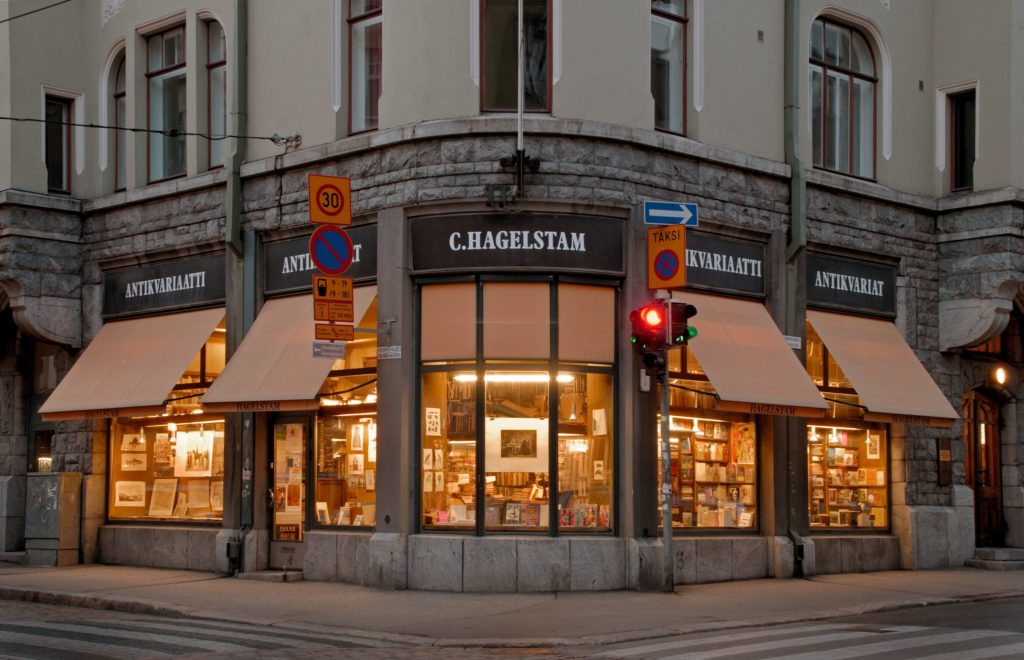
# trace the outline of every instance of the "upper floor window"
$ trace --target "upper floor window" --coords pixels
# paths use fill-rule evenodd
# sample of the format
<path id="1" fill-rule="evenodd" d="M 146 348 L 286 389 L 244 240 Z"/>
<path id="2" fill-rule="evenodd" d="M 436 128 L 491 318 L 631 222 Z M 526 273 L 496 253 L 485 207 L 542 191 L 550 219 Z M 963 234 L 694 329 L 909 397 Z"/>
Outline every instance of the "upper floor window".
<path id="1" fill-rule="evenodd" d="M 867 40 L 858 30 L 819 17 L 812 24 L 810 50 L 810 84 L 813 160 L 814 166 L 864 178 L 874 178 L 875 91 L 877 80 L 873 54 Z"/>
<path id="2" fill-rule="evenodd" d="M 115 190 L 124 190 L 126 186 L 126 141 L 125 137 L 126 117 L 126 79 L 125 60 L 122 56 L 116 70 L 113 92 L 114 124 L 118 129 L 114 131 L 115 183 Z"/>
<path id="3" fill-rule="evenodd" d="M 184 27 L 178 27 L 150 37 L 148 41 L 147 75 L 148 79 L 148 104 L 149 108 L 148 129 L 164 133 L 149 133 L 149 181 L 156 181 L 186 173 L 186 143 L 184 134 L 186 130 L 186 90 L 185 35 Z"/>
<path id="4" fill-rule="evenodd" d="M 655 106 L 655 128 L 681 134 L 685 132 L 685 87 L 686 17 L 684 0 L 651 0 L 651 88 Z"/>
<path id="5" fill-rule="evenodd" d="M 378 128 L 378 109 L 382 80 L 382 0 L 350 0 L 349 24 L 350 30 L 350 132 L 359 132 Z"/>
<path id="6" fill-rule="evenodd" d="M 227 134 L 226 85 L 226 42 L 222 26 L 214 20 L 208 24 L 207 66 L 208 78 L 208 133 L 211 138 L 209 142 L 209 167 L 217 167 L 224 165 L 224 139 L 218 139 Z"/>
<path id="7" fill-rule="evenodd" d="M 951 149 L 951 190 L 970 190 L 973 186 L 973 171 L 976 154 L 976 90 L 973 89 L 949 96 L 950 109 Z"/>
<path id="8" fill-rule="evenodd" d="M 518 51 L 517 45 L 518 23 L 517 0 L 483 0 L 481 35 L 482 49 L 482 111 L 513 111 L 517 109 Z M 550 111 L 550 71 L 549 64 L 550 40 L 549 0 L 523 0 L 524 59 L 523 75 L 524 109 L 528 111 Z"/>
<path id="9" fill-rule="evenodd" d="M 48 95 L 45 98 L 45 163 L 47 170 L 47 184 L 49 192 L 70 193 L 70 170 L 71 156 L 70 152 L 71 138 L 71 100 Z"/>

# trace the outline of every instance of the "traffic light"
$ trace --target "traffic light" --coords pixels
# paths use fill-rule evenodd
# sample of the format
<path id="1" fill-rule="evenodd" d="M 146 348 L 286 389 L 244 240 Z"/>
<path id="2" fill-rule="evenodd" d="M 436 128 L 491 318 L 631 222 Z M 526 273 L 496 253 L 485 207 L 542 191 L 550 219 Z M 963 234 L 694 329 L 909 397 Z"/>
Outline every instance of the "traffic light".
<path id="1" fill-rule="evenodd" d="M 661 372 L 665 368 L 665 350 L 667 335 L 666 331 L 667 323 L 665 308 L 660 305 L 649 305 L 630 312 L 633 333 L 630 340 L 638 349 L 645 367 L 650 371 L 656 374 Z"/>
<path id="2" fill-rule="evenodd" d="M 697 337 L 697 331 L 695 327 L 689 325 L 688 320 L 697 314 L 697 309 L 692 305 L 681 301 L 669 300 L 667 315 L 667 344 L 671 346 L 686 345 L 689 340 Z"/>

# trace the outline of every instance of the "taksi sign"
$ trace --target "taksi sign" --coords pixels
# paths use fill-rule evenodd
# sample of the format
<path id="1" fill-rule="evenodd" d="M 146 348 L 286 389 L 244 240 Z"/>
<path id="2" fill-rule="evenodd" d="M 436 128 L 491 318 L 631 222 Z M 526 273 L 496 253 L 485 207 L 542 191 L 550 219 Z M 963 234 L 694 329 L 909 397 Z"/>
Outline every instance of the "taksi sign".
<path id="1" fill-rule="evenodd" d="M 672 226 L 668 227 L 652 227 L 648 229 L 647 238 L 648 266 L 648 289 L 663 289 L 680 288 L 686 285 L 686 266 L 685 259 L 686 251 L 685 232 L 681 226 Z"/>

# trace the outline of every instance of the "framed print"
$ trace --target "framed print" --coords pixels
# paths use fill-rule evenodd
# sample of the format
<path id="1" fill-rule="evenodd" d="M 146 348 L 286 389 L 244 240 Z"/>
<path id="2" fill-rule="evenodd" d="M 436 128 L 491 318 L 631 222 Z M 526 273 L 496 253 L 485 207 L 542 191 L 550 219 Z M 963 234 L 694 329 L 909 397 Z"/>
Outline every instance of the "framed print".
<path id="1" fill-rule="evenodd" d="M 145 482 L 139 481 L 119 481 L 115 483 L 115 505 L 125 507 L 145 507 L 145 498 L 146 486 Z"/>
<path id="2" fill-rule="evenodd" d="M 366 469 L 365 474 L 365 490 L 370 491 L 375 491 L 375 469 Z"/>
<path id="3" fill-rule="evenodd" d="M 500 433 L 500 454 L 502 458 L 537 458 L 537 429 L 503 429 Z"/>
<path id="4" fill-rule="evenodd" d="M 592 434 L 597 436 L 606 435 L 608 434 L 607 423 L 607 414 L 605 409 L 601 408 L 602 409 L 594 409 L 592 416 Z"/>
<path id="5" fill-rule="evenodd" d="M 146 447 L 144 435 L 137 433 L 126 433 L 122 435 L 121 451 L 138 452 L 145 451 Z"/>
<path id="6" fill-rule="evenodd" d="M 211 468 L 212 476 L 224 476 L 224 434 L 222 430 L 214 432 L 212 451 L 212 466 Z"/>
<path id="7" fill-rule="evenodd" d="M 753 424 L 749 423 L 738 423 L 733 425 L 733 430 L 734 456 L 736 464 L 750 465 L 754 465 L 756 453 L 754 435 Z"/>
<path id="8" fill-rule="evenodd" d="M 193 479 L 188 482 L 188 501 L 193 509 L 201 509 L 210 508 L 210 501 L 209 497 L 210 489 L 210 479 Z"/>
<path id="9" fill-rule="evenodd" d="M 433 492 L 434 488 L 434 480 L 432 471 L 423 471 L 422 476 L 423 492 L 428 493 Z"/>
<path id="10" fill-rule="evenodd" d="M 593 481 L 605 481 L 604 461 L 602 460 L 595 460 L 593 463 Z"/>
<path id="11" fill-rule="evenodd" d="M 121 471 L 145 471 L 147 467 L 146 453 L 121 453 L 120 467 Z"/>
<path id="12" fill-rule="evenodd" d="M 321 501 L 317 501 L 315 505 L 315 511 L 317 523 L 322 525 L 326 525 L 330 524 L 330 517 L 327 502 Z"/>
<path id="13" fill-rule="evenodd" d="M 363 475 L 365 466 L 363 454 L 350 454 L 348 457 L 348 468 L 349 474 L 356 475 Z"/>
<path id="14" fill-rule="evenodd" d="M 215 480 L 210 483 L 210 506 L 213 511 L 223 511 L 224 493 L 224 482 L 221 480 Z"/>
<path id="15" fill-rule="evenodd" d="M 151 500 L 148 515 L 153 516 L 172 516 L 177 484 L 177 479 L 155 479 L 153 486 Z"/>
<path id="16" fill-rule="evenodd" d="M 302 483 L 291 483 L 286 486 L 285 497 L 285 511 L 297 511 L 301 510 L 302 498 Z"/>
<path id="17" fill-rule="evenodd" d="M 839 492 L 835 489 L 830 489 L 828 492 L 828 503 L 831 505 L 836 505 L 838 501 L 837 497 Z"/>
<path id="18" fill-rule="evenodd" d="M 485 459 L 488 471 L 529 472 L 548 472 L 548 420 L 540 418 L 521 418 L 499 417 L 494 419 L 487 419 L 485 423 Z"/>
<path id="19" fill-rule="evenodd" d="M 377 424 L 371 421 L 367 426 L 367 461 L 371 463 L 376 463 L 377 459 Z"/>
<path id="20" fill-rule="evenodd" d="M 213 435 L 213 431 L 177 432 L 176 437 L 175 462 L 174 477 L 211 477 Z"/>
<path id="21" fill-rule="evenodd" d="M 429 407 L 425 409 L 425 436 L 441 436 L 441 409 Z"/>
<path id="22" fill-rule="evenodd" d="M 422 470 L 432 470 L 434 466 L 434 453 L 432 449 L 422 449 Z"/>
<path id="23" fill-rule="evenodd" d="M 867 439 L 866 457 L 869 459 L 881 459 L 880 444 L 880 434 L 869 432 Z"/>
<path id="24" fill-rule="evenodd" d="M 153 469 L 156 477 L 169 477 L 173 476 L 175 466 L 174 463 L 174 451 L 171 445 L 168 433 L 157 433 L 153 445 Z"/>
<path id="25" fill-rule="evenodd" d="M 364 447 L 364 440 L 365 426 L 362 424 L 354 424 L 351 428 L 351 437 L 350 448 L 354 451 L 362 451 Z"/>

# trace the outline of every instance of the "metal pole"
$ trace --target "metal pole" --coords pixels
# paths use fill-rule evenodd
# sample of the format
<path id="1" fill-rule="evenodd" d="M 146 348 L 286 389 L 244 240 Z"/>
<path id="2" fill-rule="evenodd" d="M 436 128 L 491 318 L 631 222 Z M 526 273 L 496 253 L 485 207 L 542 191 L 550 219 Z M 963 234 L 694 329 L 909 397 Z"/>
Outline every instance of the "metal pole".
<path id="1" fill-rule="evenodd" d="M 672 501 L 671 484 L 670 443 L 669 434 L 670 430 L 669 409 L 669 385 L 667 351 L 663 350 L 665 361 L 665 369 L 661 376 L 661 443 L 662 465 L 662 482 L 661 486 L 662 496 L 663 531 L 663 561 L 664 565 L 663 578 L 663 591 L 670 592 L 674 590 L 672 538 L 673 534 L 671 508 Z"/>

